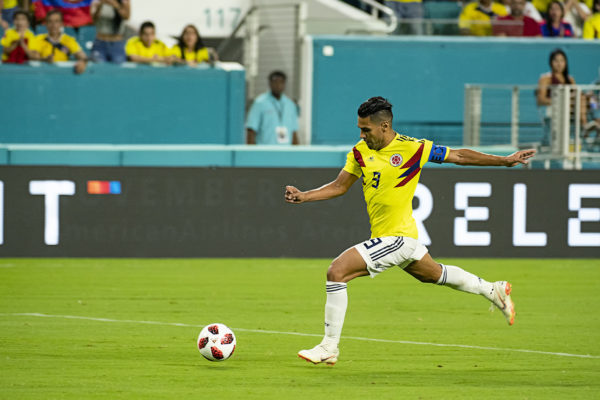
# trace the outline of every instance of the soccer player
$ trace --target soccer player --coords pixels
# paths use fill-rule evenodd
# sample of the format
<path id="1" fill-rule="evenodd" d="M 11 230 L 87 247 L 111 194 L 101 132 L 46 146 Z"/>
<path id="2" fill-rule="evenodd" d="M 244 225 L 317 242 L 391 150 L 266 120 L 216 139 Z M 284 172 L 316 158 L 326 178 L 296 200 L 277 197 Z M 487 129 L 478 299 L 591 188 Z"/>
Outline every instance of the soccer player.
<path id="1" fill-rule="evenodd" d="M 348 302 L 347 283 L 355 278 L 369 275 L 373 277 L 391 267 L 398 266 L 422 282 L 448 286 L 454 289 L 484 296 L 503 312 L 509 325 L 514 324 L 515 308 L 511 296 L 511 284 L 505 281 L 488 282 L 456 266 L 440 264 L 433 260 L 426 247 L 419 243 L 416 223 L 412 216 L 412 201 L 422 167 L 428 162 L 442 163 L 448 162 L 460 165 L 493 166 L 512 167 L 519 164 L 527 164 L 529 159 L 534 156 L 536 150 L 523 150 L 506 157 L 491 155 L 467 149 L 453 149 L 435 144 L 428 140 L 419 140 L 396 133 L 392 128 L 392 105 L 383 97 L 374 97 L 361 104 L 358 110 L 358 125 L 361 139 L 348 154 L 345 166 L 334 181 L 312 190 L 302 191 L 292 186 L 286 186 L 285 199 L 288 203 L 298 204 L 310 201 L 324 200 L 343 195 L 361 177 L 371 228 L 371 238 L 346 250 L 332 262 L 327 272 L 325 316 L 325 335 L 320 344 L 310 350 L 300 350 L 298 356 L 315 364 L 324 363 L 332 365 L 337 362 L 339 354 L 338 346 Z"/>

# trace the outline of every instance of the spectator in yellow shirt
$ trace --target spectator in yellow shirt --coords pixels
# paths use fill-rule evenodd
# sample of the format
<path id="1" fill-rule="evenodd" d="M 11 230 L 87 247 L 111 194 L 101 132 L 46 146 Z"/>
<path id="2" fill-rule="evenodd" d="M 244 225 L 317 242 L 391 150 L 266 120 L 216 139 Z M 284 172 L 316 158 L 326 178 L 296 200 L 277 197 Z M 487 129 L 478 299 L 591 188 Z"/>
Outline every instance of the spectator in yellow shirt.
<path id="1" fill-rule="evenodd" d="M 462 35 L 485 36 L 492 36 L 492 31 L 491 20 L 501 16 L 506 16 L 508 13 L 506 7 L 499 3 L 494 2 L 491 0 L 478 0 L 480 1 L 470 3 L 465 6 L 459 17 L 459 27 Z"/>
<path id="2" fill-rule="evenodd" d="M 175 64 L 186 64 L 193 67 L 202 62 L 212 62 L 218 59 L 216 51 L 212 48 L 206 47 L 203 42 L 198 30 L 195 26 L 190 24 L 185 27 L 181 35 L 177 38 L 178 44 L 177 44 L 171 48 L 171 55 Z"/>
<path id="3" fill-rule="evenodd" d="M 46 16 L 46 24 L 48 33 L 38 35 L 36 38 L 36 47 L 40 54 L 41 60 L 50 63 L 68 61 L 72 56 L 77 60 L 74 69 L 77 74 L 83 73 L 86 69 L 87 57 L 77 42 L 75 38 L 63 33 L 63 17 L 61 12 L 57 10 L 50 10 Z"/>
<path id="4" fill-rule="evenodd" d="M 125 47 L 125 51 L 129 60 L 133 62 L 146 64 L 157 63 L 170 64 L 171 62 L 170 52 L 167 46 L 161 41 L 156 38 L 155 27 L 153 23 L 149 21 L 142 23 L 140 28 L 139 35 L 129 39 Z"/>
<path id="5" fill-rule="evenodd" d="M 585 21 L 583 29 L 583 39 L 600 39 L 600 0 L 594 0 L 592 11 L 594 13 Z"/>
<path id="6" fill-rule="evenodd" d="M 6 30 L 0 43 L 3 48 L 2 59 L 2 63 L 11 63 L 22 64 L 29 60 L 34 60 L 39 58 L 39 54 L 36 49 L 36 42 L 34 34 L 29 28 L 29 18 L 26 12 L 19 10 L 14 13 L 13 18 L 14 28 Z"/>
<path id="7" fill-rule="evenodd" d="M 18 10 L 18 4 L 17 0 L 0 0 L 0 27 L 5 30 L 8 30 L 10 27 L 10 22 L 13 21 L 14 15 Z"/>

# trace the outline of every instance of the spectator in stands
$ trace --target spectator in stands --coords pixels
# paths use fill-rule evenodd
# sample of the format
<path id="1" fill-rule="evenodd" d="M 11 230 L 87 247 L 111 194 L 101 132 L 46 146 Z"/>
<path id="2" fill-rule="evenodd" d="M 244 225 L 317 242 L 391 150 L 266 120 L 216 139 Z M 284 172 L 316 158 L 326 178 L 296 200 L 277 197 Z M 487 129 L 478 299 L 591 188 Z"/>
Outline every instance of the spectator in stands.
<path id="1" fill-rule="evenodd" d="M 563 20 L 565 13 L 563 3 L 557 0 L 553 0 L 550 4 L 548 10 L 545 22 L 541 24 L 542 35 L 545 37 L 573 37 L 574 33 L 572 26 Z"/>
<path id="2" fill-rule="evenodd" d="M 21 10 L 17 10 L 13 15 L 13 20 L 14 28 L 6 30 L 1 41 L 1 46 L 3 47 L 2 62 L 7 63 L 23 64 L 29 60 L 34 60 L 39 58 L 39 54 L 36 48 L 36 42 L 34 34 L 29 28 L 29 17 L 27 13 Z"/>
<path id="3" fill-rule="evenodd" d="M 555 85 L 572 85 L 577 84 L 575 80 L 569 73 L 568 59 L 564 51 L 560 49 L 556 49 L 550 53 L 549 64 L 551 71 L 542 75 L 539 79 L 537 93 L 537 102 L 538 106 L 549 106 L 552 104 L 551 95 L 551 90 L 550 86 Z M 580 115 L 582 127 L 587 124 L 587 106 L 586 95 L 581 95 L 581 113 Z M 572 105 L 575 101 L 571 101 Z"/>
<path id="4" fill-rule="evenodd" d="M 541 37 L 541 30 L 539 24 L 534 19 L 524 15 L 526 0 L 511 0 L 510 11 L 511 9 L 511 14 L 507 16 L 501 16 L 497 18 L 497 22 L 493 24 L 493 30 L 495 35 L 500 36 L 533 37 Z"/>
<path id="5" fill-rule="evenodd" d="M 93 0 L 90 9 L 96 28 L 96 38 L 93 45 L 91 57 L 96 62 L 111 62 L 120 64 L 126 61 L 124 34 L 125 30 L 125 21 L 129 19 L 131 7 L 130 0 Z"/>
<path id="6" fill-rule="evenodd" d="M 462 35 L 489 36 L 492 34 L 491 20 L 501 16 L 506 16 L 508 13 L 504 5 L 490 0 L 480 0 L 466 5 L 460 15 L 459 20 L 459 27 Z"/>
<path id="7" fill-rule="evenodd" d="M 298 125 L 298 109 L 296 104 L 289 98 L 283 94 L 286 82 L 286 75 L 280 71 L 273 71 L 269 76 L 269 82 L 270 90 L 258 96 L 255 100 L 247 116 L 247 144 L 299 144 L 297 135 Z"/>
<path id="8" fill-rule="evenodd" d="M 132 62 L 147 64 L 157 63 L 162 64 L 170 64 L 171 62 L 170 51 L 164 43 L 156 38 L 155 27 L 153 23 L 149 21 L 145 21 L 140 27 L 139 36 L 132 37 L 127 42 L 125 49 L 126 54 Z"/>
<path id="9" fill-rule="evenodd" d="M 404 32 L 417 35 L 423 35 L 422 21 L 412 21 L 408 23 L 402 23 L 402 19 L 422 20 L 424 14 L 422 0 L 385 0 L 384 5 L 392 9 L 397 17 L 398 19 L 398 27 L 394 33 L 399 34 Z"/>
<path id="10" fill-rule="evenodd" d="M 85 71 L 87 62 L 87 57 L 77 42 L 75 38 L 63 33 L 63 24 L 62 13 L 57 10 L 50 10 L 46 16 L 46 24 L 48 33 L 41 34 L 36 37 L 36 45 L 40 55 L 41 60 L 49 63 L 67 61 L 73 56 L 76 60 L 74 69 L 75 73 L 80 74 Z"/>
<path id="11" fill-rule="evenodd" d="M 171 55 L 175 64 L 185 65 L 186 64 L 193 67 L 203 62 L 213 62 L 219 59 L 216 52 L 213 48 L 209 48 L 205 46 L 198 30 L 195 26 L 190 24 L 185 27 L 180 36 L 176 38 L 178 43 L 171 48 Z"/>
<path id="12" fill-rule="evenodd" d="M 526 0 L 523 15 L 531 18 L 535 20 L 539 25 L 545 20 L 532 2 Z M 509 15 L 511 12 L 510 4 L 512 0 L 502 0 L 502 4 L 504 5 Z"/>
<path id="13" fill-rule="evenodd" d="M 564 20 L 568 23 L 573 27 L 575 37 L 582 37 L 583 27 L 584 22 L 586 21 L 591 14 L 590 10 L 583 0 L 567 0 L 565 4 L 565 15 Z"/>
<path id="14" fill-rule="evenodd" d="M 13 20 L 14 15 L 18 9 L 18 4 L 17 0 L 0 0 L 0 27 L 5 30 L 7 30 L 10 28 L 10 24 Z"/>
<path id="15" fill-rule="evenodd" d="M 583 39 L 600 39 L 600 0 L 594 0 L 592 9 L 593 15 L 586 20 L 584 24 L 583 31 Z"/>

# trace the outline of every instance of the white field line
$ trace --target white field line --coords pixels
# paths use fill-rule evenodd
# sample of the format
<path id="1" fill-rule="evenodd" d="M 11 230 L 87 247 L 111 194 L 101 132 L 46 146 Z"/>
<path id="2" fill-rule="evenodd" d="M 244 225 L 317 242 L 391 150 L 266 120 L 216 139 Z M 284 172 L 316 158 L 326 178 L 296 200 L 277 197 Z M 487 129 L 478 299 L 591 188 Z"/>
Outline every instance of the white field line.
<path id="1" fill-rule="evenodd" d="M 348 336 L 342 336 L 345 339 L 374 342 L 402 344 L 444 347 L 450 347 L 503 352 L 514 352 L 540 354 L 553 356 L 570 357 L 594 359 L 600 359 L 600 356 L 585 354 L 575 354 L 560 352 L 553 352 L 512 348 L 503 348 L 483 346 L 456 344 L 449 344 L 399 340 L 393 340 Z M 53 318 L 72 319 L 116 323 L 127 323 L 166 326 L 190 327 L 197 328 L 202 328 L 206 325 L 153 321 L 135 320 L 121 320 L 106 318 L 89 317 L 68 315 L 53 315 L 38 313 L 0 313 L 0 316 L 21 316 L 32 317 Z M 255 333 L 289 335 L 316 337 L 322 337 L 322 334 L 316 334 L 255 329 L 235 328 L 231 328 L 235 331 L 239 331 Z"/>

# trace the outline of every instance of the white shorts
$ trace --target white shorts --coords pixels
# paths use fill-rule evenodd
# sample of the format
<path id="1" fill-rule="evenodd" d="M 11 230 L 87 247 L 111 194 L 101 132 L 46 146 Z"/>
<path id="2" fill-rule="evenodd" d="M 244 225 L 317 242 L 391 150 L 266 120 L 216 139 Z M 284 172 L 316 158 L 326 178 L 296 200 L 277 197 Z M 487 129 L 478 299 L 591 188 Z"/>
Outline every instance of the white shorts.
<path id="1" fill-rule="evenodd" d="M 372 278 L 391 267 L 398 266 L 403 269 L 413 262 L 421 259 L 428 253 L 428 249 L 414 238 L 406 237 L 389 236 L 385 237 L 370 239 L 354 246 L 367 264 L 367 268 Z"/>

